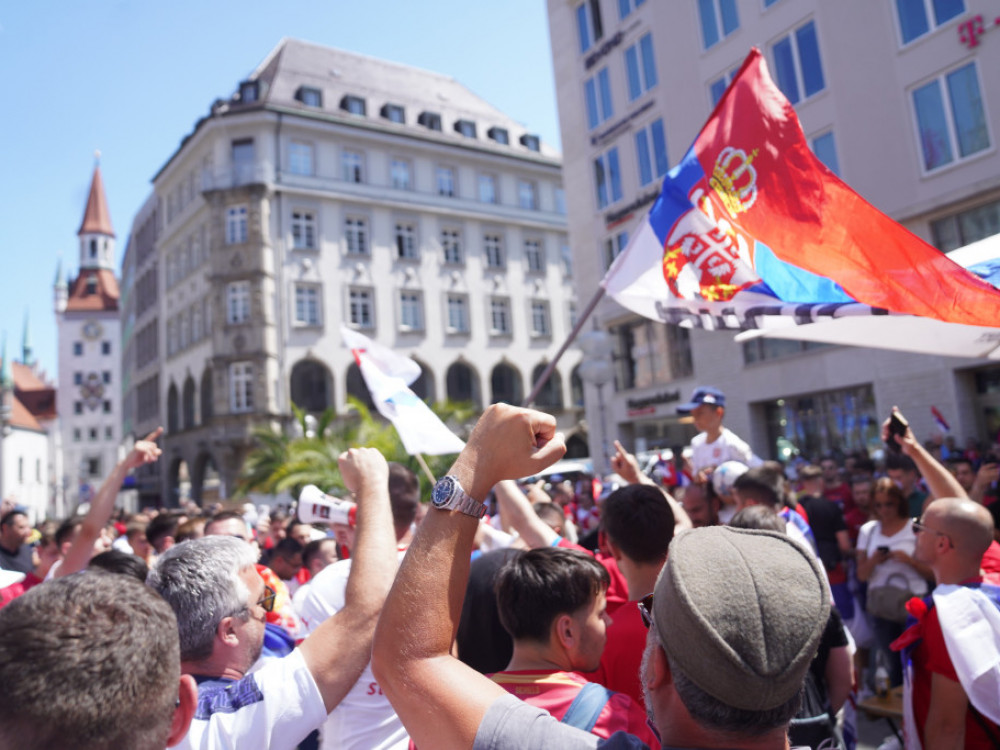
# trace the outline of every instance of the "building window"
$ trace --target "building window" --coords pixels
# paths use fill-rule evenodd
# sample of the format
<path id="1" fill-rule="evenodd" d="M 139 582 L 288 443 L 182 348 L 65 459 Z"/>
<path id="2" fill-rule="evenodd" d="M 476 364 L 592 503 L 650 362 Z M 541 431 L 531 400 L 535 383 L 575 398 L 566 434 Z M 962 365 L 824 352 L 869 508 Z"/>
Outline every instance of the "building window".
<path id="1" fill-rule="evenodd" d="M 964 0 L 896 0 L 897 15 L 899 20 L 902 43 L 907 44 L 961 14 L 966 11 Z"/>
<path id="2" fill-rule="evenodd" d="M 461 245 L 461 234 L 459 229 L 455 228 L 444 228 L 441 232 L 441 243 L 445 263 L 458 265 L 464 263 L 464 258 Z"/>
<path id="3" fill-rule="evenodd" d="M 395 225 L 395 237 L 398 259 L 412 260 L 416 260 L 418 256 L 416 238 L 416 229 L 414 224 L 407 222 L 397 222 Z"/>
<path id="4" fill-rule="evenodd" d="M 240 100 L 244 103 L 251 103 L 258 100 L 258 83 L 255 81 L 245 81 L 240 84 Z"/>
<path id="5" fill-rule="evenodd" d="M 364 99 L 360 97 L 351 95 L 345 95 L 341 101 L 341 109 L 353 115 L 366 116 L 366 103 Z"/>
<path id="6" fill-rule="evenodd" d="M 560 244 L 560 256 L 563 266 L 564 273 L 567 278 L 571 278 L 573 274 L 573 265 L 572 252 L 569 244 L 564 238 Z"/>
<path id="7" fill-rule="evenodd" d="M 106 370 L 102 372 L 102 382 L 105 384 L 110 384 L 112 379 L 112 375 L 110 371 Z"/>
<path id="8" fill-rule="evenodd" d="M 249 183 L 254 179 L 256 174 L 255 161 L 255 148 L 253 139 L 241 139 L 232 141 L 231 146 L 231 155 L 233 167 L 233 177 L 236 185 L 241 185 Z"/>
<path id="9" fill-rule="evenodd" d="M 313 145 L 308 143 L 298 142 L 293 141 L 289 145 L 289 171 L 293 174 L 310 176 L 314 174 Z"/>
<path id="10" fill-rule="evenodd" d="M 613 104 L 611 94 L 608 68 L 604 67 L 594 76 L 585 80 L 585 95 L 589 128 L 593 129 L 613 116 Z"/>
<path id="11" fill-rule="evenodd" d="M 438 131 L 438 132 L 442 131 L 442 122 L 439 114 L 427 111 L 423 111 L 418 117 L 417 123 L 431 130 Z"/>
<path id="12" fill-rule="evenodd" d="M 793 105 L 823 90 L 825 85 L 814 21 L 809 21 L 794 32 L 778 40 L 773 46 L 773 54 L 775 66 L 775 78 L 779 87 Z"/>
<path id="13" fill-rule="evenodd" d="M 82 438 L 82 433 L 80 428 L 73 428 L 73 442 L 80 442 Z"/>
<path id="14" fill-rule="evenodd" d="M 537 194 L 537 187 L 536 183 L 530 181 L 518 180 L 518 199 L 520 208 L 528 210 L 536 210 L 538 207 Z"/>
<path id="15" fill-rule="evenodd" d="M 964 158 L 988 148 L 990 144 L 984 108 L 975 63 L 973 62 L 937 78 L 913 91 L 913 99 L 925 171 L 930 171 Z"/>
<path id="16" fill-rule="evenodd" d="M 88 429 L 88 439 L 91 441 L 98 441 L 98 430 L 95 426 Z"/>
<path id="17" fill-rule="evenodd" d="M 651 33 L 646 33 L 637 44 L 632 45 L 625 50 L 625 57 L 629 96 L 630 101 L 635 100 L 645 92 L 656 86 L 658 81 Z"/>
<path id="18" fill-rule="evenodd" d="M 423 298 L 420 292 L 408 290 L 400 291 L 399 298 L 399 311 L 400 329 L 406 331 L 418 331 L 423 330 L 424 326 L 423 317 Z"/>
<path id="19" fill-rule="evenodd" d="M 79 371 L 74 372 L 73 379 L 74 385 L 82 385 L 83 381 L 83 373 Z"/>
<path id="20" fill-rule="evenodd" d="M 519 142 L 530 151 L 539 152 L 540 148 L 540 138 L 536 135 L 528 134 L 524 134 L 519 138 Z"/>
<path id="21" fill-rule="evenodd" d="M 74 401 L 74 414 L 78 415 L 83 414 L 83 401 Z"/>
<path id="22" fill-rule="evenodd" d="M 232 206 L 227 209 L 226 222 L 226 244 L 232 244 L 246 243 L 247 239 L 247 206 Z"/>
<path id="23" fill-rule="evenodd" d="M 688 377 L 693 373 L 689 333 L 687 329 L 648 320 L 635 320 L 609 329 L 614 345 L 612 356 L 615 372 L 615 390 L 619 391 L 650 387 L 658 383 L 666 383 L 679 378 Z"/>
<path id="24" fill-rule="evenodd" d="M 595 184 L 598 206 L 601 210 L 623 198 L 618 153 L 617 147 L 613 147 L 594 160 L 595 176 Z"/>
<path id="25" fill-rule="evenodd" d="M 440 196 L 455 197 L 456 191 L 455 170 L 450 167 L 442 167 L 438 166 L 436 170 L 437 191 Z"/>
<path id="26" fill-rule="evenodd" d="M 547 337 L 551 335 L 550 312 L 549 302 L 540 300 L 533 300 L 531 303 L 531 335 L 534 337 Z"/>
<path id="27" fill-rule="evenodd" d="M 497 182 L 495 175 L 489 174 L 483 174 L 479 176 L 479 198 L 480 202 L 492 204 L 498 203 Z"/>
<path id="28" fill-rule="evenodd" d="M 320 89 L 303 86 L 298 89 L 295 97 L 306 106 L 318 108 L 322 108 L 322 93 Z"/>
<path id="29" fill-rule="evenodd" d="M 368 289 L 351 289 L 349 293 L 349 320 L 352 325 L 357 328 L 369 329 L 374 327 L 374 310 L 373 291 Z"/>
<path id="30" fill-rule="evenodd" d="M 503 269 L 505 266 L 502 237 L 498 234 L 492 233 L 486 233 L 484 236 L 484 252 L 486 259 L 487 268 L 496 269 Z"/>
<path id="31" fill-rule="evenodd" d="M 250 318 L 250 281 L 238 281 L 227 284 L 227 323 L 232 324 L 237 324 L 247 322 Z"/>
<path id="32" fill-rule="evenodd" d="M 447 308 L 447 331 L 450 333 L 466 333 L 470 330 L 469 323 L 469 313 L 468 296 L 459 294 L 448 294 L 446 302 Z"/>
<path id="33" fill-rule="evenodd" d="M 648 126 L 637 131 L 635 138 L 640 180 L 640 185 L 644 186 L 666 174 L 668 170 L 667 147 L 663 119 L 657 119 Z"/>
<path id="34" fill-rule="evenodd" d="M 364 166 L 364 154 L 358 151 L 345 149 L 342 153 L 342 163 L 343 179 L 348 182 L 357 183 L 365 183 Z"/>
<path id="35" fill-rule="evenodd" d="M 1000 233 L 1000 199 L 981 206 L 963 211 L 931 222 L 931 229 L 935 246 L 944 253 L 971 243 Z"/>
<path id="36" fill-rule="evenodd" d="M 293 249 L 315 249 L 316 245 L 316 221 L 315 214 L 311 211 L 297 210 L 293 210 L 291 223 L 293 244 Z"/>
<path id="37" fill-rule="evenodd" d="M 78 341 L 73 343 L 73 356 L 83 356 L 83 343 Z"/>
<path id="38" fill-rule="evenodd" d="M 367 219 L 363 217 L 350 216 L 345 219 L 345 232 L 348 255 L 356 255 L 365 256 L 369 255 L 369 251 Z"/>
<path id="39" fill-rule="evenodd" d="M 108 414 L 112 413 L 112 402 L 109 400 L 103 400 L 103 413 Z"/>
<path id="40" fill-rule="evenodd" d="M 89 458 L 85 459 L 88 475 L 93 478 L 102 477 L 103 475 L 101 468 L 101 458 Z"/>
<path id="41" fill-rule="evenodd" d="M 581 54 L 587 52 L 595 42 L 603 38 L 603 26 L 601 17 L 599 0 L 586 0 L 577 7 L 576 14 L 577 27 Z"/>
<path id="42" fill-rule="evenodd" d="M 320 326 L 320 301 L 319 288 L 313 285 L 296 284 L 294 292 L 295 296 L 295 324 L 302 326 Z"/>
<path id="43" fill-rule="evenodd" d="M 243 413 L 252 411 L 254 406 L 253 391 L 253 364 L 248 362 L 238 362 L 230 365 L 230 408 L 232 413 Z"/>
<path id="44" fill-rule="evenodd" d="M 411 190 L 411 167 L 410 162 L 402 159 L 393 158 L 390 163 L 391 184 L 393 188 L 403 190 Z"/>
<path id="45" fill-rule="evenodd" d="M 640 6 L 644 4 L 645 0 L 618 0 L 619 16 L 623 20 L 632 12 Z"/>
<path id="46" fill-rule="evenodd" d="M 820 135 L 815 137 L 811 140 L 811 147 L 813 152 L 822 163 L 835 174 L 839 175 L 840 171 L 836 148 L 832 131 Z"/>
<path id="47" fill-rule="evenodd" d="M 464 137 L 471 138 L 477 138 L 476 125 L 475 121 L 465 120 L 459 120 L 455 122 L 454 130 Z"/>
<path id="48" fill-rule="evenodd" d="M 113 440 L 113 428 L 109 426 L 106 426 L 104 436 L 106 440 Z"/>
<path id="49" fill-rule="evenodd" d="M 499 144 L 504 145 L 509 145 L 509 135 L 506 129 L 495 126 L 490 128 L 487 132 L 489 138 Z"/>
<path id="50" fill-rule="evenodd" d="M 554 190 L 554 198 L 555 210 L 557 214 L 564 215 L 566 214 L 566 207 L 565 190 L 561 187 L 556 187 Z"/>
<path id="51" fill-rule="evenodd" d="M 698 0 L 704 47 L 708 49 L 739 28 L 739 20 L 736 5 L 736 0 Z"/>
<path id="52" fill-rule="evenodd" d="M 495 297 L 490 299 L 490 333 L 493 335 L 511 335 L 512 329 L 510 310 L 510 302 L 509 298 L 503 297 Z"/>
<path id="53" fill-rule="evenodd" d="M 110 341 L 104 340 L 106 341 L 102 341 L 101 348 L 101 355 L 110 355 L 112 351 L 112 345 Z"/>
<path id="54" fill-rule="evenodd" d="M 544 271 L 544 252 L 542 240 L 533 238 L 525 240 L 524 247 L 525 260 L 528 272 L 538 273 Z"/>
<path id="55" fill-rule="evenodd" d="M 403 106 L 392 104 L 387 104 L 382 107 L 381 113 L 382 117 L 393 123 L 401 124 L 405 124 L 405 111 Z"/>
<path id="56" fill-rule="evenodd" d="M 628 242 L 628 233 L 623 231 L 616 234 L 605 240 L 603 256 L 605 270 L 609 269 L 613 262 L 624 250 Z"/>
<path id="57" fill-rule="evenodd" d="M 725 74 L 710 82 L 709 89 L 711 104 L 713 108 L 718 104 L 725 92 L 728 86 L 732 81 L 739 69 L 738 65 Z"/>

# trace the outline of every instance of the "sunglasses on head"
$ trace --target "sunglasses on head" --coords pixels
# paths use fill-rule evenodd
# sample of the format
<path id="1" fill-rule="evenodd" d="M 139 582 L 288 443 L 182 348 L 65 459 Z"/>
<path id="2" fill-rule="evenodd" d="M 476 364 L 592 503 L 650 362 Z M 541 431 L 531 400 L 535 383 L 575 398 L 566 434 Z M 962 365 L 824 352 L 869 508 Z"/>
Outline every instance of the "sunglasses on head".
<path id="1" fill-rule="evenodd" d="M 653 612 L 652 608 L 653 604 L 653 595 L 651 592 L 636 603 L 639 610 L 643 623 L 648 630 L 653 622 Z"/>

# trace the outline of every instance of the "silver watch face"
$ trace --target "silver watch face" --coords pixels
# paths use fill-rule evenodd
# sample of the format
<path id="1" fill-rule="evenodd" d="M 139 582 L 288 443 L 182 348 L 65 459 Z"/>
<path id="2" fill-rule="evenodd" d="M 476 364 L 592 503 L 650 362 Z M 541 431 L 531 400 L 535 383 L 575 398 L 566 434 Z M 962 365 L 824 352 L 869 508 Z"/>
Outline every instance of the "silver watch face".
<path id="1" fill-rule="evenodd" d="M 445 476 L 436 483 L 433 489 L 432 496 L 432 503 L 436 508 L 440 508 L 448 504 L 455 492 L 457 485 L 456 480 L 450 476 Z"/>

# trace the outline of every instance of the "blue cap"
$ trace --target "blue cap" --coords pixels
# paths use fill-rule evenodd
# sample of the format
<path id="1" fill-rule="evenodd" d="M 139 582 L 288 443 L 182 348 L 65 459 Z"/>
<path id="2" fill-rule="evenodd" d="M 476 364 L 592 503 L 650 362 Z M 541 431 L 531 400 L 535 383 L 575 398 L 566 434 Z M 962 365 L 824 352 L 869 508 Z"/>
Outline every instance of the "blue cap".
<path id="1" fill-rule="evenodd" d="M 703 386 L 695 389 L 688 403 L 685 403 L 677 406 L 678 413 L 685 414 L 690 412 L 698 406 L 703 404 L 707 404 L 725 408 L 725 396 L 719 389 L 712 387 Z"/>

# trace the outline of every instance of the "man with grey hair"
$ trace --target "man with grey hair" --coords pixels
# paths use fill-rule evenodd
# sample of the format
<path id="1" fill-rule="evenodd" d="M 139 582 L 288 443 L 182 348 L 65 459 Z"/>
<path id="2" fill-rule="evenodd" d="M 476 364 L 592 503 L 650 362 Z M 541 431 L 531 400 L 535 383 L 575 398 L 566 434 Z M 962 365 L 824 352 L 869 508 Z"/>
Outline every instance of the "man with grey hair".
<path id="1" fill-rule="evenodd" d="M 745 748 L 786 750 L 788 725 L 798 708 L 801 689 L 829 614 L 830 596 L 822 568 L 812 555 L 786 536 L 771 532 L 714 527 L 686 531 L 675 538 L 652 595 L 639 603 L 650 626 L 642 671 L 647 707 L 665 746 L 700 748 Z M 590 748 L 645 748 L 638 738 L 619 732 L 604 740 L 561 723 L 542 710 L 523 702 L 449 655 L 468 575 L 470 553 L 483 499 L 499 480 L 536 473 L 562 456 L 566 447 L 550 415 L 497 403 L 485 412 L 448 475 L 435 486 L 433 508 L 420 526 L 386 602 L 375 636 L 373 663 L 375 675 L 418 747 L 495 749 Z"/>
<path id="2" fill-rule="evenodd" d="M 286 658 L 270 660 L 250 673 L 262 650 L 266 613 L 273 607 L 274 597 L 255 568 L 256 557 L 251 546 L 229 536 L 209 536 L 178 545 L 163 553 L 147 580 L 169 603 L 177 616 L 180 635 L 181 669 L 198 683 L 198 709 L 182 748 L 295 748 L 310 732 L 319 727 L 355 683 L 369 659 L 373 629 L 396 570 L 395 541 L 387 491 L 388 471 L 384 457 L 374 448 L 349 449 L 338 458 L 344 485 L 353 493 L 358 504 L 356 545 L 343 608 L 320 626 Z"/>
<path id="3" fill-rule="evenodd" d="M 168 605 L 146 586 L 126 576 L 90 571 L 38 585 L 0 611 L 0 747 L 21 750 L 45 750 L 49 748 L 158 750 L 178 744 L 185 735 L 196 707 L 197 695 L 193 678 L 181 675 L 176 618 Z"/>

